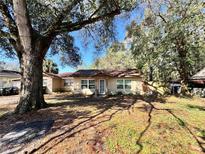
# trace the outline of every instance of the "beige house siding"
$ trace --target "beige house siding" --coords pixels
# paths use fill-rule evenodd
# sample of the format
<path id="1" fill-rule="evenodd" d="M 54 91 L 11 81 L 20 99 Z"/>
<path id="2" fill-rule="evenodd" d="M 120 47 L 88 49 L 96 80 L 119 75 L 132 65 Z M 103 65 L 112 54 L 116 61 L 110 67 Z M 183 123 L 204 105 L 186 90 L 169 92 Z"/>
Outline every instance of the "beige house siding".
<path id="1" fill-rule="evenodd" d="M 142 78 L 138 77 L 134 77 L 130 78 L 112 78 L 107 80 L 108 82 L 107 86 L 108 85 L 109 92 L 114 94 L 120 92 L 122 92 L 124 94 L 130 94 L 128 93 L 137 94 L 141 94 L 143 93 L 142 86 Z M 131 80 L 131 88 L 130 90 L 126 89 L 117 89 L 117 80 Z"/>
<path id="2" fill-rule="evenodd" d="M 45 77 L 44 75 L 43 80 L 43 86 L 46 86 L 47 90 L 46 88 L 46 93 L 52 93 L 53 91 L 53 87 L 52 89 L 53 82 L 51 77 Z M 46 84 L 45 85 L 45 83 L 46 83 Z"/>
<path id="3" fill-rule="evenodd" d="M 81 77 L 78 77 L 74 78 L 73 92 L 76 93 L 82 93 L 81 84 L 81 80 L 95 80 L 95 85 L 96 90 L 99 90 L 99 80 L 105 80 L 106 84 L 105 91 L 107 93 L 117 94 L 115 93 L 122 92 L 124 94 L 132 93 L 133 94 L 137 94 L 137 93 L 141 94 L 143 93 L 142 84 L 142 78 L 140 77 L 124 78 L 116 78 L 100 77 L 91 78 Z M 131 89 L 129 90 L 121 90 L 117 89 L 117 80 L 121 80 L 122 79 L 127 80 L 131 80 Z"/>
<path id="4" fill-rule="evenodd" d="M 62 80 L 63 79 L 57 78 L 53 78 L 52 82 L 53 86 L 53 92 L 57 92 L 62 90 L 61 84 Z"/>
<path id="5" fill-rule="evenodd" d="M 58 78 L 56 78 L 44 76 L 43 79 L 44 87 L 45 85 L 47 87 L 46 92 L 49 93 L 61 91 L 62 86 L 61 85 L 62 79 Z M 46 82 L 46 85 L 45 84 Z"/>
<path id="6" fill-rule="evenodd" d="M 105 80 L 105 94 L 118 94 L 116 93 L 121 92 L 124 94 L 130 94 L 128 93 L 137 94 L 142 94 L 143 92 L 142 84 L 143 82 L 143 78 L 141 77 L 125 77 L 121 78 L 115 77 L 109 77 L 105 76 L 97 77 L 68 77 L 62 78 L 53 76 L 45 75 L 43 76 L 43 80 L 44 86 L 46 86 L 47 87 L 46 92 L 49 93 L 61 91 L 71 91 L 75 94 L 92 94 L 94 91 L 98 91 L 96 92 L 99 93 L 99 84 L 100 80 Z M 2 86 L 7 87 L 12 86 L 16 86 L 20 88 L 20 79 L 7 77 L 1 77 L 0 75 L 0 87 Z M 130 90 L 122 89 L 117 89 L 117 80 L 131 80 L 131 88 Z M 95 80 L 95 89 L 89 90 L 91 89 L 86 89 L 82 90 L 81 87 L 81 80 Z M 74 83 L 70 86 L 65 86 L 64 84 L 66 79 L 74 81 L 72 82 Z"/>
<path id="7" fill-rule="evenodd" d="M 70 77 L 66 77 L 68 78 L 63 78 L 61 82 L 62 91 L 69 92 L 73 92 L 74 90 L 74 78 Z M 69 81 L 73 82 L 73 84 L 69 86 L 65 86 L 65 84 L 64 86 L 65 80 L 71 80 Z"/>

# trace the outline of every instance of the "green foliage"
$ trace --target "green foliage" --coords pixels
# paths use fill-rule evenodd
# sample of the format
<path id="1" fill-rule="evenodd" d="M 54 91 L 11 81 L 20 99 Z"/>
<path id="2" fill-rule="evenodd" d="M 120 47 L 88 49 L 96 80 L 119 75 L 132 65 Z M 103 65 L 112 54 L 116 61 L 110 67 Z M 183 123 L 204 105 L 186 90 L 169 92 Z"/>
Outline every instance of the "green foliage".
<path id="1" fill-rule="evenodd" d="M 58 54 L 61 58 L 62 64 L 68 64 L 74 66 L 76 66 L 81 63 L 79 49 L 75 46 L 73 34 L 70 33 L 73 31 L 77 31 L 81 30 L 82 42 L 86 44 L 93 38 L 97 48 L 104 46 L 114 40 L 115 32 L 115 26 L 113 20 L 116 15 L 127 12 L 131 10 L 137 6 L 137 0 L 125 1 L 127 0 L 115 0 L 111 1 L 103 0 L 91 0 L 87 1 L 69 0 L 26 0 L 27 8 L 33 31 L 35 31 L 37 36 L 43 37 L 47 37 L 48 32 L 53 39 L 51 46 L 50 47 L 52 56 Z M 13 34 L 11 34 L 11 27 L 6 24 L 3 14 L 5 14 L 4 9 L 5 5 L 8 13 L 8 14 L 15 23 L 13 5 L 12 1 L 8 0 L 2 0 L 0 4 L 0 52 L 4 52 L 6 55 L 14 57 L 16 55 L 16 51 L 13 45 L 12 45 L 16 40 L 12 38 Z M 98 17 L 100 18 L 93 21 L 92 19 Z M 54 30 L 50 32 L 51 28 Z"/>
<path id="2" fill-rule="evenodd" d="M 204 43 L 205 21 L 205 14 L 201 11 L 204 7 L 203 1 L 197 0 L 190 0 L 186 1 L 181 0 L 177 1 L 162 1 L 158 2 L 150 3 L 146 9 L 145 14 L 145 20 L 138 26 L 134 21 L 128 28 L 128 35 L 132 40 L 132 45 L 131 49 L 134 56 L 138 59 L 138 63 L 144 70 L 145 74 L 149 71 L 150 67 L 153 68 L 153 75 L 155 81 L 167 81 L 171 79 L 169 78 L 176 79 L 178 78 L 185 79 L 192 75 L 205 66 L 205 47 Z"/>
<path id="3" fill-rule="evenodd" d="M 136 62 L 133 56 L 130 51 L 126 49 L 124 44 L 122 43 L 113 43 L 111 47 L 107 49 L 106 55 L 100 58 L 96 59 L 96 60 L 92 66 L 93 68 L 100 69 L 117 69 L 115 70 L 122 69 L 128 69 L 135 68 L 136 64 Z"/>
<path id="4" fill-rule="evenodd" d="M 46 60 L 44 60 L 43 65 L 43 72 L 50 73 L 58 74 L 59 69 L 58 68 L 57 64 L 52 61 L 53 60 L 48 59 Z"/>

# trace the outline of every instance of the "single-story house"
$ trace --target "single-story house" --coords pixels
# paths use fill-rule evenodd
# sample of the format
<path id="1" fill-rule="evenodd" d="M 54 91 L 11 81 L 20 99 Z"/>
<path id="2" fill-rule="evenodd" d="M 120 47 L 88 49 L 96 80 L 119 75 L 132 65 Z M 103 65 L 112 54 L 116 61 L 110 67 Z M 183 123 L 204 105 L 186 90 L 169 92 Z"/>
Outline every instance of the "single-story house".
<path id="1" fill-rule="evenodd" d="M 139 94 L 143 93 L 142 85 L 143 83 L 143 77 L 141 72 L 135 69 L 121 70 L 95 70 L 89 69 L 91 70 L 79 70 L 69 76 L 74 78 L 73 79 L 73 92 L 76 93 L 82 93 L 88 95 L 94 93 L 101 95 L 108 94 L 115 94 L 119 93 L 126 94 Z"/>
<path id="2" fill-rule="evenodd" d="M 9 87 L 14 86 L 20 88 L 20 78 L 21 76 L 19 72 L 7 70 L 1 70 L 0 73 L 0 88 Z"/>
<path id="3" fill-rule="evenodd" d="M 80 94 L 91 95 L 95 93 L 96 95 L 115 94 L 119 93 L 126 94 L 142 94 L 143 92 L 143 77 L 141 72 L 135 69 L 119 70 L 103 70 L 91 69 L 88 69 L 84 70 L 79 70 L 73 73 L 64 73 L 60 74 L 44 73 L 43 76 L 43 86 L 46 87 L 46 92 L 48 93 L 66 91 L 70 91 L 74 93 L 75 94 Z M 9 86 L 14 86 L 18 85 L 19 88 L 20 86 L 20 74 L 17 72 L 7 71 L 7 73 L 0 73 L 0 84 L 3 83 L 4 87 Z M 10 85 L 8 84 L 4 84 L 6 83 L 10 83 Z"/>

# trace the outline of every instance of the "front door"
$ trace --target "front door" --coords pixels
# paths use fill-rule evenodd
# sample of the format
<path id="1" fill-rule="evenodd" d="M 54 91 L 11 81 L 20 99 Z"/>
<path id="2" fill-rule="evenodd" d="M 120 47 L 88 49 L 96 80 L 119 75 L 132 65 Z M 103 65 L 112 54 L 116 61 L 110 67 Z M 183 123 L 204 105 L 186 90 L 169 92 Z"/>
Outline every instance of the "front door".
<path id="1" fill-rule="evenodd" d="M 99 94 L 105 94 L 105 80 L 99 80 Z"/>

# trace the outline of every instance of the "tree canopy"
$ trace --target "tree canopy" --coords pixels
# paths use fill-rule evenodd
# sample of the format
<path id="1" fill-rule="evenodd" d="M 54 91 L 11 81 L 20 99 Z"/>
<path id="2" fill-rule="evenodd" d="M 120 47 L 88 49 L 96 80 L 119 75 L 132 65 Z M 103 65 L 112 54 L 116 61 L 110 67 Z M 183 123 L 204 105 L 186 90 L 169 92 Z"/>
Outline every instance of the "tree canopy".
<path id="1" fill-rule="evenodd" d="M 115 70 L 121 69 L 125 69 L 136 68 L 136 62 L 133 56 L 130 51 L 126 48 L 124 43 L 123 43 L 116 42 L 112 44 L 111 47 L 108 48 L 106 53 L 105 56 L 98 58 L 95 61 L 91 67 L 93 68 L 100 69 L 117 69 Z"/>
<path id="2" fill-rule="evenodd" d="M 43 66 L 43 72 L 47 73 L 51 73 L 58 74 L 59 71 L 58 66 L 57 64 L 50 59 L 46 59 L 45 61 L 44 59 Z"/>
<path id="3" fill-rule="evenodd" d="M 205 15 L 203 11 L 204 7 L 204 2 L 200 0 L 189 0 L 185 1 L 181 0 L 177 1 L 169 1 L 166 0 L 158 2 L 157 1 L 148 3 L 146 8 L 144 21 L 140 24 L 136 24 L 133 20 L 132 24 L 128 28 L 128 35 L 131 39 L 131 50 L 137 60 L 139 66 L 140 64 L 142 68 L 146 72 L 150 72 L 150 67 L 153 71 L 154 79 L 156 81 L 161 81 L 165 82 L 171 79 L 180 79 L 187 82 L 188 78 L 202 68 L 205 67 L 205 43 L 204 45 L 205 37 Z"/>
<path id="4" fill-rule="evenodd" d="M 30 1 L 26 1 L 29 19 L 33 30 L 37 36 L 51 38 L 50 43 L 51 54 L 53 55 L 60 54 L 62 63 L 70 65 L 77 66 L 81 61 L 79 53 L 79 48 L 74 46 L 74 40 L 73 36 L 68 32 L 77 31 L 82 29 L 82 35 L 89 37 L 95 36 L 95 40 L 98 45 L 100 44 L 102 45 L 111 40 L 114 35 L 114 30 L 115 26 L 113 23 L 113 17 L 119 14 L 124 11 L 124 12 L 128 11 L 132 9 L 136 6 L 136 1 L 134 0 L 128 2 L 124 0 L 114 0 L 110 1 L 104 0 L 94 0 L 90 1 L 80 0 L 34 0 Z M 9 0 L 2 0 L 0 4 L 0 49 L 7 55 L 11 57 L 17 55 L 16 50 L 14 46 L 14 42 L 18 40 L 18 33 L 17 24 L 15 20 L 13 5 L 13 1 Z M 96 24 L 92 24 L 98 21 L 101 21 Z M 47 41 L 49 42 L 49 38 Z"/>

